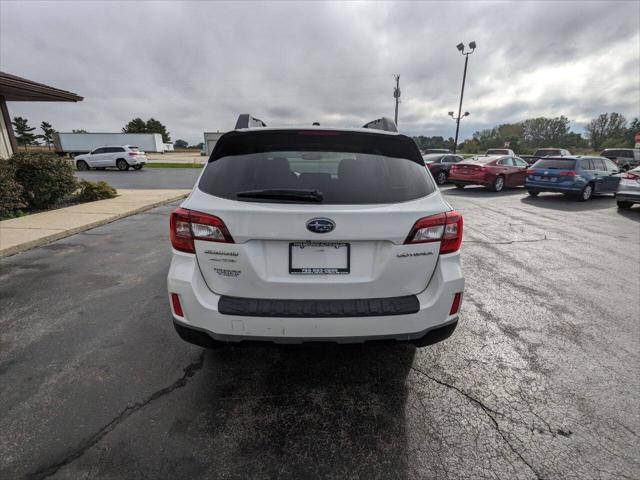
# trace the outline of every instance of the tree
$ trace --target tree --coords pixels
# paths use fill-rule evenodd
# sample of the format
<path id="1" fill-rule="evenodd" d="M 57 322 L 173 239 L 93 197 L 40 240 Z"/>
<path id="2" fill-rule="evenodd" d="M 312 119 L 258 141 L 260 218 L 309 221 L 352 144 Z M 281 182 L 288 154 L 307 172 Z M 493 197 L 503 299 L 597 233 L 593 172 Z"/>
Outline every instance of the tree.
<path id="1" fill-rule="evenodd" d="M 570 120 L 564 116 L 554 118 L 541 117 L 525 120 L 522 125 L 523 137 L 525 142 L 534 147 L 565 147 L 568 140 L 568 136 L 570 132 L 569 126 Z"/>
<path id="2" fill-rule="evenodd" d="M 171 141 L 170 135 L 165 126 L 159 121 L 152 118 L 148 119 L 146 122 L 138 117 L 128 122 L 122 130 L 123 133 L 158 133 L 162 135 L 163 142 L 167 143 Z"/>
<path id="3" fill-rule="evenodd" d="M 622 115 L 615 112 L 601 114 L 590 121 L 585 127 L 585 131 L 589 139 L 593 149 L 598 150 L 606 144 L 615 146 L 624 144 L 626 131 L 626 118 Z"/>
<path id="4" fill-rule="evenodd" d="M 146 121 L 146 127 L 147 133 L 160 133 L 162 136 L 163 142 L 166 143 L 171 141 L 170 135 L 165 126 L 160 122 L 152 118 Z"/>
<path id="5" fill-rule="evenodd" d="M 189 146 L 187 141 L 180 139 L 179 139 L 174 142 L 174 147 L 177 148 L 188 148 L 188 146 Z"/>
<path id="6" fill-rule="evenodd" d="M 43 134 L 39 136 L 44 140 L 49 150 L 51 144 L 53 140 L 53 134 L 58 132 L 52 127 L 52 125 L 47 122 L 43 121 L 40 127 L 43 132 Z"/>
<path id="7" fill-rule="evenodd" d="M 145 122 L 141 118 L 137 117 L 128 122 L 122 130 L 123 133 L 147 133 L 147 127 Z"/>
<path id="8" fill-rule="evenodd" d="M 634 148 L 635 144 L 635 135 L 640 133 L 640 119 L 636 117 L 630 122 L 629 126 L 626 130 L 625 137 L 625 142 L 624 146 L 630 148 Z"/>
<path id="9" fill-rule="evenodd" d="M 74 129 L 73 128 L 72 133 L 89 133 L 84 129 Z"/>
<path id="10" fill-rule="evenodd" d="M 14 117 L 12 124 L 14 128 L 18 144 L 24 145 L 26 151 L 27 145 L 31 145 L 36 143 L 36 135 L 32 133 L 35 129 L 35 127 L 29 127 L 27 119 L 22 117 Z"/>

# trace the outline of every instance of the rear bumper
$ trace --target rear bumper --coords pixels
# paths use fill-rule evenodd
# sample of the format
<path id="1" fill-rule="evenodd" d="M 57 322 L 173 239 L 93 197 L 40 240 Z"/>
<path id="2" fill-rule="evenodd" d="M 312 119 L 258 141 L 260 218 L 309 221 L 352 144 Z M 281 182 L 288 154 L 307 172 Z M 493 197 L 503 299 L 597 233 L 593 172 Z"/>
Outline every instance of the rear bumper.
<path id="1" fill-rule="evenodd" d="M 415 296 L 417 300 L 417 312 L 409 313 L 356 316 L 320 316 L 312 317 L 296 316 L 284 317 L 244 314 L 240 311 L 231 315 L 219 312 L 220 296 L 210 291 L 204 282 L 194 255 L 174 251 L 168 278 L 168 292 L 178 294 L 184 315 L 179 317 L 173 310 L 173 320 L 179 326 L 196 331 L 203 332 L 219 342 L 264 341 L 279 343 L 329 342 L 340 343 L 359 343 L 376 340 L 418 341 L 434 330 L 457 322 L 459 314 L 449 315 L 455 293 L 464 291 L 464 280 L 461 269 L 459 253 L 440 256 L 437 267 L 426 289 Z"/>
<path id="2" fill-rule="evenodd" d="M 580 193 L 586 182 L 583 184 L 579 184 L 573 183 L 569 185 L 565 184 L 555 184 L 548 182 L 543 182 L 530 180 L 526 179 L 524 185 L 526 189 L 535 191 L 544 192 L 574 193 Z"/>
<path id="3" fill-rule="evenodd" d="M 640 193 L 626 192 L 619 192 L 615 194 L 615 199 L 618 201 L 625 201 L 635 203 L 640 203 Z"/>

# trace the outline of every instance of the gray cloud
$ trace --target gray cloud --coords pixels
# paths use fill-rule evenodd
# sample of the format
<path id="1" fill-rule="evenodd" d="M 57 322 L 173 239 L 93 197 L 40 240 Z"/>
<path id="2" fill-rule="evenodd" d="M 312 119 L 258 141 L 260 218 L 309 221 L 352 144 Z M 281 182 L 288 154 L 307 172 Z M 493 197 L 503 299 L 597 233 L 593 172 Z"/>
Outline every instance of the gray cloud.
<path id="1" fill-rule="evenodd" d="M 320 123 L 354 127 L 381 115 L 393 116 L 393 73 L 401 73 L 400 129 L 407 134 L 453 135 L 454 124 L 446 113 L 457 108 L 463 61 L 454 46 L 461 41 L 477 40 L 479 50 L 470 57 L 464 108 L 473 114 L 462 123 L 462 137 L 470 136 L 474 130 L 533 116 L 566 114 L 578 131 L 591 116 L 606 111 L 618 111 L 629 117 L 640 115 L 640 4 L 636 2 L 398 2 L 394 3 L 248 2 L 0 2 L 0 69 L 77 93 L 86 97 L 80 104 L 10 103 L 10 114 L 27 116 L 34 125 L 45 119 L 61 130 L 117 131 L 133 116 L 154 117 L 166 123 L 174 139 L 182 138 L 196 144 L 204 131 L 232 129 L 238 113 L 251 112 L 272 125 Z"/>

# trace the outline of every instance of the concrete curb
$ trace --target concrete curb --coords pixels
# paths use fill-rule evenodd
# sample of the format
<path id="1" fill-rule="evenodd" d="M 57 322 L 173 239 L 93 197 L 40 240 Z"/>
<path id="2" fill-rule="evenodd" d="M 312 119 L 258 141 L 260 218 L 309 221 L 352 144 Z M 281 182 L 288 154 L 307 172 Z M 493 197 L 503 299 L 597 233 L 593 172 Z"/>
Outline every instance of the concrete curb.
<path id="1" fill-rule="evenodd" d="M 172 197 L 138 207 L 123 213 L 119 213 L 101 220 L 91 222 L 78 227 L 72 228 L 44 236 L 40 238 L 9 247 L 0 250 L 0 258 L 11 256 L 67 237 L 88 230 L 111 223 L 120 219 L 137 214 L 174 201 L 185 198 L 189 195 L 184 193 Z"/>

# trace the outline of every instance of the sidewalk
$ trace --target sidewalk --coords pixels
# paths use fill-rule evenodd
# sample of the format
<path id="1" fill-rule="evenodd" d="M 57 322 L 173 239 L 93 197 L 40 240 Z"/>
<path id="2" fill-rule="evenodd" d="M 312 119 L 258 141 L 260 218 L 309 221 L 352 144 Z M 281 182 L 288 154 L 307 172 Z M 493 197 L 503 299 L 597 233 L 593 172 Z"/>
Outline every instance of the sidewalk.
<path id="1" fill-rule="evenodd" d="M 191 190 L 177 190 L 119 189 L 117 198 L 85 203 L 50 211 L 38 213 L 18 218 L 0 221 L 0 258 L 26 250 L 120 219 L 187 196 Z"/>

